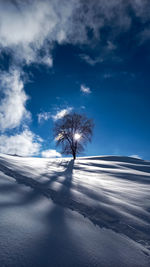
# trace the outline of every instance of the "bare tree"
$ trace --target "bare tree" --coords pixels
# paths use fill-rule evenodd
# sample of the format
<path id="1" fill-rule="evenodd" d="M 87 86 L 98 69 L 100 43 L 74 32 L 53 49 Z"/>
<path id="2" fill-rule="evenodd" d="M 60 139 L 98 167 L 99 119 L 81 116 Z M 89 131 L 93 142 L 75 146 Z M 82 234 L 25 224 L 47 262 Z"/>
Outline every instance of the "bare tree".
<path id="1" fill-rule="evenodd" d="M 60 120 L 55 123 L 54 130 L 54 136 L 56 143 L 57 146 L 60 145 L 62 146 L 62 153 L 67 155 L 68 154 L 72 154 L 73 158 L 76 159 L 76 155 L 82 152 L 87 142 L 91 140 L 93 129 L 94 124 L 92 119 L 88 119 L 85 115 L 74 113 L 65 116 Z"/>

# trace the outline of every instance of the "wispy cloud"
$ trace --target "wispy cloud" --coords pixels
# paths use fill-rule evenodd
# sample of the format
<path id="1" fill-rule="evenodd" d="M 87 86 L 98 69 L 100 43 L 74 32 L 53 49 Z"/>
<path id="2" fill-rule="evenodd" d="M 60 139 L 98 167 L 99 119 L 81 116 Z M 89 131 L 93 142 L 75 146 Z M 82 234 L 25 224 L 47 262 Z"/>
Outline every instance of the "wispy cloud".
<path id="1" fill-rule="evenodd" d="M 108 40 L 107 43 L 107 49 L 111 51 L 112 51 L 116 50 L 117 46 L 112 42 Z"/>
<path id="2" fill-rule="evenodd" d="M 60 110 L 54 115 L 52 115 L 52 117 L 54 121 L 58 120 L 62 118 L 71 112 L 73 109 L 72 107 L 67 107 L 67 108 Z"/>
<path id="3" fill-rule="evenodd" d="M 116 78 L 125 76 L 129 79 L 133 79 L 137 76 L 134 75 L 136 74 L 128 71 L 121 71 L 119 72 L 107 72 L 102 74 L 102 77 L 105 79 Z"/>
<path id="4" fill-rule="evenodd" d="M 46 121 L 50 119 L 51 118 L 55 121 L 60 119 L 64 117 L 66 115 L 70 113 L 73 109 L 72 107 L 68 107 L 64 109 L 62 109 L 57 111 L 55 115 L 52 115 L 51 112 L 42 112 L 38 114 L 37 113 L 38 118 L 38 122 L 41 123 L 44 121 Z"/>
<path id="5" fill-rule="evenodd" d="M 52 158 L 61 157 L 61 154 L 55 150 L 51 149 L 47 150 L 45 150 L 41 152 L 42 157 L 48 158 Z"/>
<path id="6" fill-rule="evenodd" d="M 82 84 L 80 87 L 80 91 L 84 93 L 85 94 L 90 94 L 91 93 L 91 89 L 88 87 Z"/>
<path id="7" fill-rule="evenodd" d="M 50 119 L 51 117 L 51 113 L 49 112 L 42 112 L 38 114 L 37 113 L 38 118 L 38 122 L 41 123 L 42 121 L 46 121 Z"/>
<path id="8" fill-rule="evenodd" d="M 39 153 L 41 146 L 41 142 L 42 142 L 41 138 L 40 138 L 27 129 L 26 128 L 23 132 L 15 135 L 10 136 L 6 135 L 5 134 L 0 136 L 0 151 L 1 153 L 24 156 L 31 156 L 39 154 Z"/>
<path id="9" fill-rule="evenodd" d="M 102 63 L 104 61 L 102 57 L 96 57 L 94 58 L 86 54 L 81 54 L 79 55 L 82 60 L 89 64 L 89 65 L 94 66 L 98 63 Z"/>
<path id="10" fill-rule="evenodd" d="M 115 76 L 115 74 L 113 73 L 104 73 L 103 76 L 104 79 L 109 79 Z"/>

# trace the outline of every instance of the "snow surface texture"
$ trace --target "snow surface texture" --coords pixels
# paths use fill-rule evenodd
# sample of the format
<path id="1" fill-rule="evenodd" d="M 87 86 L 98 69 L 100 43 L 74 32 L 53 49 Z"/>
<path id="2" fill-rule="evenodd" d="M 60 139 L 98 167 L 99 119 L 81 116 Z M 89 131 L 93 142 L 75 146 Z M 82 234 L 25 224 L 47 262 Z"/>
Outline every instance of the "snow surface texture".
<path id="1" fill-rule="evenodd" d="M 0 266 L 4 267 L 41 266 L 45 267 L 52 266 L 134 266 L 150 266 L 150 162 L 127 157 L 118 157 L 112 156 L 102 157 L 80 158 L 75 161 L 68 159 L 49 159 L 27 158 L 8 156 L 0 154 L 0 161 L 0 260 Z"/>

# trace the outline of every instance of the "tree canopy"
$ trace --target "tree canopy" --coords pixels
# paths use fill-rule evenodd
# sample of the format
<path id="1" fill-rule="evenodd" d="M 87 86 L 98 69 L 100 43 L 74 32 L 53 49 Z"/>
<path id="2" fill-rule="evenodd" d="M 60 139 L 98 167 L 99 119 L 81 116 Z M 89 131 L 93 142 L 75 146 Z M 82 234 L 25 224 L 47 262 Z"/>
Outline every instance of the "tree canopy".
<path id="1" fill-rule="evenodd" d="M 93 128 L 94 124 L 92 119 L 87 118 L 87 116 L 85 115 L 80 114 L 76 113 L 72 113 L 65 116 L 60 120 L 55 123 L 54 130 L 54 136 L 56 143 L 57 146 L 61 145 L 62 147 L 62 154 L 66 154 L 67 155 L 72 154 L 74 159 L 75 159 L 77 154 L 79 154 L 84 151 L 86 145 L 88 141 L 91 141 L 92 134 L 93 132 Z"/>

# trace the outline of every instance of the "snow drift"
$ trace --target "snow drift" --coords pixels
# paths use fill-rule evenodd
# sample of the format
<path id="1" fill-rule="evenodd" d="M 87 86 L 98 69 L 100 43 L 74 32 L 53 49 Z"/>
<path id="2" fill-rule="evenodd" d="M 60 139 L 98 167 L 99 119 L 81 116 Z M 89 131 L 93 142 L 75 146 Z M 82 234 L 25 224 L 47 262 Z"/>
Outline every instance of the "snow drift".
<path id="1" fill-rule="evenodd" d="M 149 266 L 150 244 L 150 162 L 128 157 L 121 157 L 113 156 L 99 157 L 79 158 L 75 161 L 66 158 L 56 159 L 26 158 L 2 155 L 1 153 L 0 158 L 0 190 L 1 194 L 0 201 L 1 214 L 3 219 L 0 224 L 2 228 L 0 246 L 1 250 L 0 255 L 4 266 L 14 266 L 15 264 L 21 266 L 47 266 L 51 263 L 52 266 L 92 266 Z M 16 244 L 22 252 L 22 260 L 18 254 L 18 250 L 9 258 L 6 254 L 4 244 L 6 243 L 6 250 L 11 248 L 11 244 L 7 240 L 13 240 L 11 229 L 17 225 L 16 232 L 16 240 L 23 239 L 20 245 Z M 54 247 L 49 253 L 43 255 L 47 249 L 43 250 L 43 244 L 39 249 L 39 254 L 41 257 L 37 259 L 36 253 L 26 248 L 29 243 L 28 234 L 31 238 L 32 247 L 36 246 L 36 240 L 39 236 L 39 233 L 44 246 Z M 54 232 L 53 243 L 51 238 L 45 237 L 45 231 L 50 228 L 53 221 L 55 223 Z M 65 228 L 64 234 L 62 234 L 62 219 L 59 213 L 63 214 L 69 226 Z M 54 209 L 57 211 L 51 213 L 48 218 L 49 226 L 45 224 L 44 213 Z M 68 235 L 74 235 L 79 237 L 74 242 L 70 244 Z M 22 237 L 18 236 L 18 230 L 23 227 L 26 230 L 21 230 Z M 58 233 L 64 236 L 58 238 Z M 5 231 L 7 238 L 3 235 Z M 30 234 L 26 232 L 30 229 Z M 88 252 L 89 257 L 85 256 Z M 75 242 L 76 248 L 73 247 Z M 76 253 L 79 248 L 80 252 Z"/>

